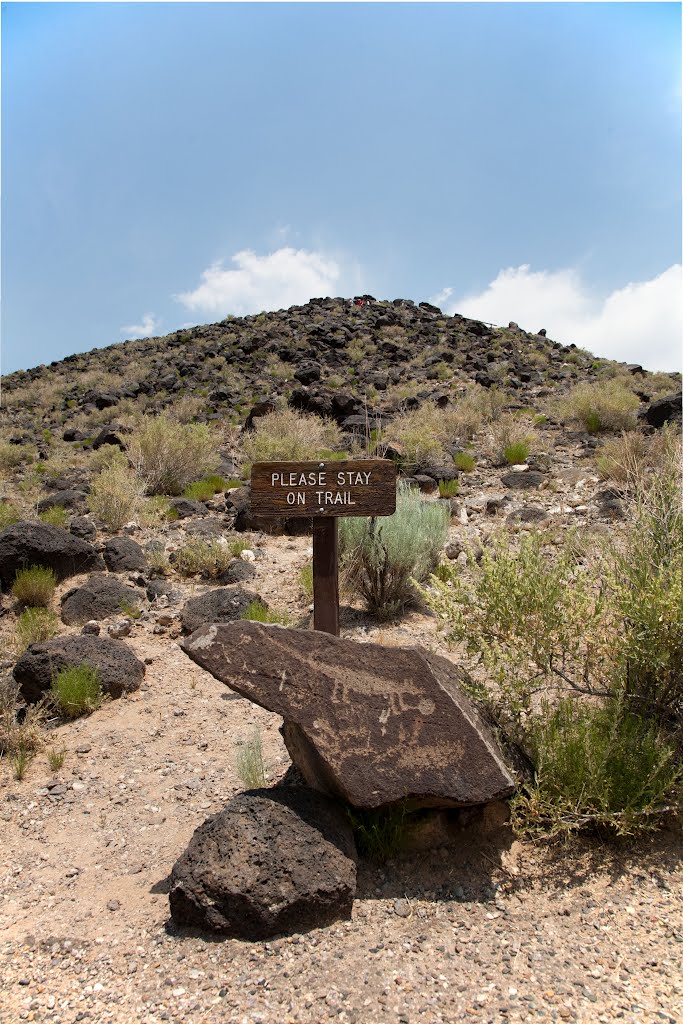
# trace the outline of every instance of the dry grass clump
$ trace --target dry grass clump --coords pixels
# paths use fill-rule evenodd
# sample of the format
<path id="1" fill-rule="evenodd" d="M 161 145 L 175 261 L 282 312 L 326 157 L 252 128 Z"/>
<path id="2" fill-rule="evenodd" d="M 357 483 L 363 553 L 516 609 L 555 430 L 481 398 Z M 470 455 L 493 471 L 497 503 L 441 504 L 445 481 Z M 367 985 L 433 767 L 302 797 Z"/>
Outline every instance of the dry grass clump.
<path id="1" fill-rule="evenodd" d="M 484 450 L 495 463 L 500 464 L 506 463 L 511 464 L 523 463 L 531 452 L 535 449 L 538 443 L 538 435 L 534 428 L 531 418 L 517 416 L 511 413 L 505 413 L 497 420 L 488 426 L 483 445 Z"/>
<path id="2" fill-rule="evenodd" d="M 219 440 L 205 424 L 180 423 L 165 414 L 154 417 L 145 417 L 130 438 L 128 452 L 131 463 L 140 479 L 144 482 L 147 493 L 179 495 L 188 484 L 214 469 L 219 463 L 218 444 Z"/>
<path id="3" fill-rule="evenodd" d="M 19 521 L 21 517 L 20 513 L 16 506 L 10 502 L 4 501 L 0 501 L 0 532 Z"/>
<path id="4" fill-rule="evenodd" d="M 576 385 L 565 398 L 559 400 L 555 412 L 563 422 L 579 424 L 590 433 L 609 431 L 632 430 L 637 426 L 636 414 L 640 401 L 621 380 L 615 378 L 599 383 L 585 383 Z"/>
<path id="5" fill-rule="evenodd" d="M 244 434 L 241 439 L 241 450 L 246 461 L 251 462 L 286 460 L 299 461 L 320 458 L 322 454 L 340 448 L 342 437 L 340 429 L 333 421 L 325 420 L 315 415 L 302 413 L 292 409 L 281 409 L 257 419 L 255 429 Z"/>
<path id="6" fill-rule="evenodd" d="M 66 719 L 74 719 L 90 713 L 100 707 L 105 700 L 98 671 L 84 663 L 79 666 L 72 666 L 62 670 L 53 677 L 51 688 L 51 697 L 61 716 Z"/>
<path id="7" fill-rule="evenodd" d="M 111 532 L 116 532 L 139 514 L 144 502 L 144 483 L 125 465 L 115 462 L 98 474 L 91 483 L 91 490 L 87 498 L 87 505 L 90 511 L 100 519 Z"/>
<path id="8" fill-rule="evenodd" d="M 205 578 L 213 578 L 219 575 L 227 569 L 233 559 L 238 556 L 248 545 L 246 539 L 239 537 L 230 540 L 223 538 L 207 541 L 200 538 L 192 538 L 175 552 L 172 559 L 178 573 L 183 576 L 193 576 L 198 575 Z"/>
<path id="9" fill-rule="evenodd" d="M 43 745 L 43 727 L 46 717 L 46 711 L 43 703 L 27 706 L 21 697 L 19 685 L 10 675 L 0 677 L 0 753 L 14 755 L 22 752 L 33 753 Z M 22 710 L 21 718 L 17 713 Z"/>
<path id="10" fill-rule="evenodd" d="M 59 621 L 57 615 L 49 609 L 38 607 L 29 607 L 24 609 L 17 621 L 15 629 L 15 641 L 17 652 L 22 653 L 32 644 L 46 641 L 54 637 L 59 632 Z"/>
<path id="11" fill-rule="evenodd" d="M 181 424 L 187 424 L 196 420 L 206 411 L 207 405 L 206 399 L 192 395 L 185 395 L 172 405 L 169 411 L 170 415 Z"/>
<path id="12" fill-rule="evenodd" d="M 7 472 L 17 468 L 25 463 L 33 461 L 35 454 L 35 450 L 31 447 L 23 445 L 17 445 L 2 441 L 0 444 L 0 472 Z"/>
<path id="13" fill-rule="evenodd" d="M 680 435 L 672 425 L 667 425 L 664 429 L 651 435 L 646 435 L 638 431 L 630 431 L 605 441 L 598 452 L 596 462 L 601 478 L 631 485 L 640 481 L 649 474 L 658 471 L 669 461 L 673 449 L 680 444 Z"/>

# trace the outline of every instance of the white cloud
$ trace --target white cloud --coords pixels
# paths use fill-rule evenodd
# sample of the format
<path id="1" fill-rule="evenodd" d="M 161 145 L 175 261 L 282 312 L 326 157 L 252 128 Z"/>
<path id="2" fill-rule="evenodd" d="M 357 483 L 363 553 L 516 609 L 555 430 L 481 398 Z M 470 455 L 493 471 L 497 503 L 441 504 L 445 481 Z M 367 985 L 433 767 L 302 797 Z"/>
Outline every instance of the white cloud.
<path id="1" fill-rule="evenodd" d="M 605 296 L 595 296 L 575 270 L 532 271 L 528 265 L 505 269 L 480 293 L 465 296 L 449 303 L 447 312 L 501 325 L 513 320 L 526 330 L 533 332 L 545 327 L 549 337 L 565 344 L 574 343 L 591 351 L 597 356 L 638 363 L 651 370 L 678 370 L 683 363 L 683 297 L 681 265 L 675 264 L 651 280 L 629 283 Z"/>
<path id="2" fill-rule="evenodd" d="M 214 264 L 201 274 L 201 282 L 194 290 L 182 293 L 174 297 L 189 309 L 213 315 L 243 315 L 282 308 L 305 303 L 309 298 L 334 295 L 341 271 L 336 261 L 317 252 L 285 247 L 260 257 L 251 250 L 240 251 L 231 258 L 237 269 L 225 269 L 221 263 Z"/>
<path id="3" fill-rule="evenodd" d="M 152 337 L 156 335 L 159 329 L 160 323 L 152 313 L 145 313 L 141 324 L 125 326 L 120 328 L 120 332 L 129 339 L 138 338 Z"/>
<path id="4" fill-rule="evenodd" d="M 429 297 L 427 301 L 432 304 L 440 308 L 446 303 L 452 294 L 454 288 L 450 287 L 446 287 L 434 295 Z"/>

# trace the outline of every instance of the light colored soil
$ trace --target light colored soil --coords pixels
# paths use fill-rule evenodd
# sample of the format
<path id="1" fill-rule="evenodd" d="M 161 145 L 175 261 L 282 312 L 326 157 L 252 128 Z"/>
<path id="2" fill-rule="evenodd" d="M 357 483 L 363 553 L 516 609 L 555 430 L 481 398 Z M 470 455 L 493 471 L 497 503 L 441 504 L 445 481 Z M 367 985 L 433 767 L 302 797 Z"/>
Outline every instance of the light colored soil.
<path id="1" fill-rule="evenodd" d="M 318 1024 L 325 1021 L 395 1024 L 477 1021 L 683 1022 L 683 835 L 667 831 L 649 841 L 608 846 L 586 843 L 550 849 L 514 840 L 505 828 L 483 837 L 465 833 L 458 847 L 407 856 L 382 868 L 361 864 L 352 920 L 326 929 L 263 943 L 217 941 L 175 930 L 169 919 L 167 877 L 196 827 L 244 787 L 236 772 L 236 746 L 260 729 L 269 782 L 282 776 L 290 763 L 278 731 L 280 719 L 236 696 L 190 661 L 176 645 L 177 626 L 160 627 L 154 609 L 136 623 L 126 643 L 150 664 L 140 693 L 111 703 L 88 718 L 55 728 L 50 741 L 68 752 L 55 778 L 39 753 L 22 782 L 13 780 L 8 763 L 0 764 L 0 1020 L 130 1024 L 234 1022 L 238 1024 Z M 311 552 L 309 538 L 258 539 L 264 550 L 251 588 L 298 620 L 308 615 L 295 578 Z M 342 616 L 343 636 L 391 644 L 423 643 L 446 653 L 432 617 L 416 610 L 394 625 L 374 627 L 359 610 L 347 609 Z M 544 504 L 565 525 L 594 521 L 580 509 L 598 483 L 581 473 L 560 483 L 558 493 L 520 496 L 518 504 Z M 460 538 L 487 532 L 491 519 L 482 511 L 451 531 Z M 180 596 L 172 611 L 201 587 L 177 583 Z M 555 479 L 571 466 L 556 451 Z M 463 480 L 463 491 L 481 494 L 480 485 Z M 8 637 L 8 616 L 0 630 Z"/>

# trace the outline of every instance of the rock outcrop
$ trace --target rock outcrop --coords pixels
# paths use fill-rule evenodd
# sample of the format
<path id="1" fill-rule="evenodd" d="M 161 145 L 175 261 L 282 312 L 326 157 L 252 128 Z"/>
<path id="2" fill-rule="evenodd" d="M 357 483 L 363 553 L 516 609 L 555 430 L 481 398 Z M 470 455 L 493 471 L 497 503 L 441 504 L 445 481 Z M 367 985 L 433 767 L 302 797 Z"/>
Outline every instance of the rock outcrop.
<path id="1" fill-rule="evenodd" d="M 515 785 L 488 727 L 460 687 L 467 674 L 452 662 L 420 648 L 390 648 L 373 644 L 361 644 L 320 632 L 285 629 L 253 622 L 203 625 L 182 643 L 183 650 L 196 662 L 246 698 L 284 717 L 283 734 L 290 756 L 309 785 L 360 808 L 377 808 L 408 799 L 415 806 L 448 807 L 483 803 L 510 795 Z"/>

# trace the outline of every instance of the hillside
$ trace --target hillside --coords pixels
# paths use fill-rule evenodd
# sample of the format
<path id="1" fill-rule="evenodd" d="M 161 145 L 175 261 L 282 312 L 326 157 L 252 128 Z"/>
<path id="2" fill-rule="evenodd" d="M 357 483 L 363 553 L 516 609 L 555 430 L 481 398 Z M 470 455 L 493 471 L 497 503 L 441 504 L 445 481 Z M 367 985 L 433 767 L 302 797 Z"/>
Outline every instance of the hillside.
<path id="1" fill-rule="evenodd" d="M 360 856 L 353 915 L 328 927 L 253 943 L 180 928 L 169 916 L 169 874 L 198 826 L 255 783 L 261 761 L 267 785 L 277 785 L 292 767 L 277 715 L 241 697 L 188 658 L 180 645 L 201 624 L 259 616 L 304 632 L 312 626 L 310 521 L 257 521 L 250 512 L 249 466 L 262 458 L 388 457 L 443 528 L 422 580 L 435 570 L 447 596 L 489 567 L 491 588 L 503 579 L 517 602 L 509 630 L 515 652 L 502 675 L 504 684 L 539 647 L 538 629 L 552 626 L 541 571 L 524 592 L 512 558 L 536 541 L 546 562 L 568 554 L 554 598 L 572 617 L 570 629 L 560 622 L 563 673 L 589 648 L 583 667 L 611 659 L 629 628 L 615 604 L 604 619 L 583 593 L 609 592 L 609 544 L 621 554 L 649 541 L 633 497 L 644 480 L 654 493 L 680 455 L 681 374 L 652 374 L 522 330 L 444 315 L 428 303 L 335 298 L 96 349 L 3 378 L 0 424 L 0 1021 L 304 1024 L 535 1020 L 675 1022 L 683 1015 L 680 950 L 683 939 L 683 842 L 680 809 L 657 807 L 658 832 L 616 837 L 604 823 L 561 844 L 511 827 L 502 800 L 482 812 L 439 812 L 381 864 Z M 448 622 L 407 584 L 398 608 L 372 610 L 357 588 L 342 593 L 341 636 L 360 644 L 421 648 L 467 667 L 477 685 L 490 685 L 496 668 L 468 650 L 468 636 L 448 639 Z M 41 717 L 34 709 L 63 666 L 97 665 L 106 699 L 81 717 L 48 702 Z M 671 648 L 680 636 L 680 552 L 673 544 L 653 576 L 670 571 L 670 602 L 653 583 L 646 600 L 669 620 Z M 642 611 L 650 681 L 669 656 L 661 631 L 624 588 L 632 620 Z M 657 708 L 657 728 L 680 725 L 680 648 L 674 649 L 667 715 Z M 22 594 L 16 576 L 29 564 L 55 571 L 56 580 L 27 580 Z M 559 677 L 543 677 L 542 697 L 556 698 Z M 600 696 L 575 707 L 596 707 Z"/>

